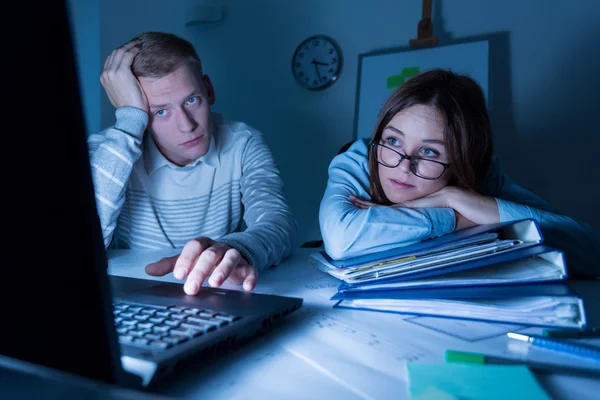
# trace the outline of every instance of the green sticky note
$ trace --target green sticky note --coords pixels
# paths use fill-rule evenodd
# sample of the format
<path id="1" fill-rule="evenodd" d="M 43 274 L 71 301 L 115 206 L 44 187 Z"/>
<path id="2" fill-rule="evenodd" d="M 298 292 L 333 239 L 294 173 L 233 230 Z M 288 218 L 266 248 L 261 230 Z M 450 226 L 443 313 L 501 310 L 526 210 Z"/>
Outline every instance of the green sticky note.
<path id="1" fill-rule="evenodd" d="M 492 365 L 442 364 L 408 363 L 407 368 L 409 383 L 409 399 L 419 399 L 433 387 L 446 394 L 465 400 L 476 400 L 480 399 L 491 400 L 551 400 L 527 367 L 520 365 Z"/>
<path id="2" fill-rule="evenodd" d="M 393 89 L 397 87 L 402 85 L 405 81 L 415 76 L 419 73 L 419 67 L 406 67 L 402 69 L 401 73 L 396 75 L 388 76 L 386 80 L 386 89 Z"/>
<path id="3" fill-rule="evenodd" d="M 463 352 L 450 350 L 446 350 L 445 357 L 446 362 L 458 362 L 474 364 L 485 364 L 485 356 L 480 354 Z"/>

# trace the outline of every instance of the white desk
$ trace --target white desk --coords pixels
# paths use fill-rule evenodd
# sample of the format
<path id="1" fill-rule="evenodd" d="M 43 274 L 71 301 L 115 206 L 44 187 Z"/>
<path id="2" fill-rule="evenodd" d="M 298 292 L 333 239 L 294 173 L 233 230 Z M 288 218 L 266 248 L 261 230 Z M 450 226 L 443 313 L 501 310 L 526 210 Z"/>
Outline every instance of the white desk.
<path id="1" fill-rule="evenodd" d="M 541 328 L 526 327 L 350 310 L 332 309 L 334 302 L 328 299 L 336 292 L 339 281 L 317 270 L 307 260 L 307 256 L 315 249 L 298 249 L 296 254 L 280 265 L 263 272 L 254 292 L 286 295 L 304 298 L 304 306 L 266 334 L 255 339 L 207 365 L 191 366 L 192 371 L 167 385 L 161 392 L 177 397 L 223 399 L 369 399 L 406 398 L 407 383 L 405 365 L 407 361 L 424 362 L 444 362 L 444 351 L 449 349 L 523 358 L 543 362 L 560 362 L 567 365 L 597 367 L 591 362 L 514 342 L 506 337 L 507 332 L 516 330 L 540 334 Z M 179 282 L 170 275 L 159 278 L 145 275 L 144 266 L 174 252 L 117 250 L 109 252 L 109 273 L 115 275 Z M 582 378 L 536 375 L 544 388 L 554 399 L 596 399 L 600 389 L 600 381 Z M 226 283 L 224 287 L 239 290 L 239 287 Z M 592 339 L 591 343 L 600 344 L 600 339 Z"/>

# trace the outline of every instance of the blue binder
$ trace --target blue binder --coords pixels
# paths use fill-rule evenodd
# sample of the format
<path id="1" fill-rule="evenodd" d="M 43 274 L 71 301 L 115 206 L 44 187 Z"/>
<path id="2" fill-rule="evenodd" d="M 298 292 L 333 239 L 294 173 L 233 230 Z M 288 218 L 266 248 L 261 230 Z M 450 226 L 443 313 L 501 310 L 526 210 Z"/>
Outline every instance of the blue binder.
<path id="1" fill-rule="evenodd" d="M 468 279 L 468 270 L 483 269 L 492 277 L 495 272 L 514 264 L 518 266 L 520 262 L 545 257 L 547 264 L 555 266 L 556 272 L 553 278 L 545 277 L 527 281 L 531 282 L 554 282 L 566 280 L 568 276 L 564 252 L 543 244 L 539 244 L 534 246 L 526 247 L 513 251 L 501 253 L 490 257 L 455 263 L 443 267 L 421 272 L 420 271 L 404 273 L 399 275 L 359 284 L 349 284 L 344 282 L 338 287 L 338 291 L 344 293 L 363 291 L 373 291 L 408 290 L 413 288 L 442 287 L 455 287 L 470 286 L 474 279 Z M 521 283 L 517 278 L 513 279 L 507 278 L 487 285 L 509 285 Z M 452 280 L 446 279 L 460 272 L 464 272 L 463 279 Z M 446 278 L 445 283 L 431 283 L 428 278 Z"/>
<path id="2" fill-rule="evenodd" d="M 366 291 L 351 293 L 338 292 L 330 300 L 337 300 L 335 308 L 355 309 L 382 312 L 484 321 L 546 327 L 581 330 L 600 327 L 600 280 L 574 280 L 555 283 L 541 283 L 500 286 L 421 289 L 407 289 L 391 291 Z M 532 305 L 540 304 L 539 316 L 533 309 L 512 315 L 505 301 L 530 301 Z M 461 308 L 454 305 L 476 306 L 483 302 L 493 302 L 494 299 L 501 300 L 496 306 L 490 306 L 488 315 L 474 316 L 473 308 L 463 314 Z M 545 304 L 533 302 L 542 299 L 557 302 L 541 307 Z M 405 311 L 397 311 L 403 307 Z"/>
<path id="3" fill-rule="evenodd" d="M 377 252 L 355 257 L 344 259 L 334 260 L 327 255 L 324 251 L 320 253 L 330 264 L 338 268 L 347 267 L 390 260 L 414 253 L 472 237 L 479 234 L 497 231 L 509 233 L 516 238 L 527 238 L 527 244 L 532 246 L 543 242 L 544 238 L 535 219 L 522 219 L 524 220 L 513 221 L 494 224 L 480 225 L 410 245 L 399 247 L 382 252 Z"/>

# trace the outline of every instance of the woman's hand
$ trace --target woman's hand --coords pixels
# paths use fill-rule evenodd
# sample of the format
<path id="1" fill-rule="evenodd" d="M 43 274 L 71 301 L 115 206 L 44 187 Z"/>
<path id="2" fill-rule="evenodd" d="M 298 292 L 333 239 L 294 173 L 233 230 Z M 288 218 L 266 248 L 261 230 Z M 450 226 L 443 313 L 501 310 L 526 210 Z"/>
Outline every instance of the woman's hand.
<path id="1" fill-rule="evenodd" d="M 452 208 L 457 213 L 461 215 L 457 217 L 457 225 L 465 223 L 465 221 L 459 221 L 461 216 L 476 225 L 496 223 L 500 221 L 498 206 L 496 201 L 493 197 L 485 196 L 452 186 L 447 186 L 436 192 L 418 199 L 405 202 L 399 207 L 418 208 Z"/>
<path id="2" fill-rule="evenodd" d="M 451 186 L 447 186 L 427 196 L 402 203 L 393 204 L 388 207 L 395 208 L 451 208 L 455 211 L 456 219 L 456 226 L 455 230 L 461 230 L 476 225 L 496 223 L 500 221 L 498 206 L 496 201 L 493 197 L 485 196 L 465 190 L 461 188 Z M 354 206 L 360 209 L 366 209 L 372 206 L 380 205 L 373 202 L 353 196 L 349 196 L 350 199 Z"/>

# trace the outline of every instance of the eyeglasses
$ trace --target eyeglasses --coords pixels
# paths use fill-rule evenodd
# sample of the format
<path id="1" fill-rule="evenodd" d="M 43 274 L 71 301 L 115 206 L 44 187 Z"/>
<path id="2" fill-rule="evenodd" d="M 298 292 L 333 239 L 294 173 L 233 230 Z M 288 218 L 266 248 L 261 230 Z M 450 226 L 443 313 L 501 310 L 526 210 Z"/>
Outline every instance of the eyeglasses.
<path id="1" fill-rule="evenodd" d="M 389 168 L 396 168 L 405 159 L 409 160 L 411 172 L 422 179 L 431 180 L 439 179 L 449 167 L 449 164 L 444 163 L 419 157 L 408 156 L 400 153 L 384 145 L 372 141 L 369 145 L 375 149 L 376 160 L 379 164 Z"/>

